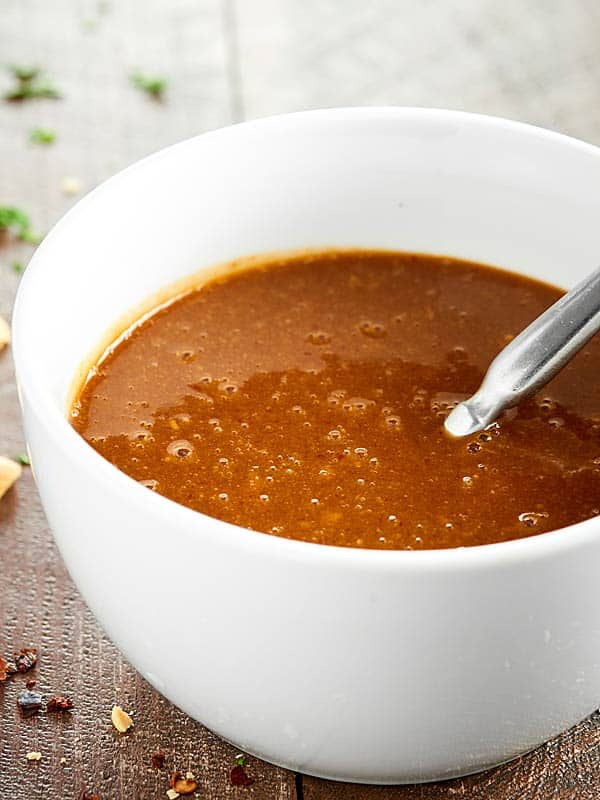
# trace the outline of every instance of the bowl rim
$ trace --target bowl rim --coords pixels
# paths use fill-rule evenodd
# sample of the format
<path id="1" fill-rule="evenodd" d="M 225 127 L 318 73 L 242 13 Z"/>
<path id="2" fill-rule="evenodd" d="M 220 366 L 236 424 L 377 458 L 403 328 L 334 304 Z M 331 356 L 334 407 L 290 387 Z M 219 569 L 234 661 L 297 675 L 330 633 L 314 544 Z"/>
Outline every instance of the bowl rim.
<path id="1" fill-rule="evenodd" d="M 451 122 L 465 124 L 485 130 L 504 130 L 526 137 L 549 141 L 596 157 L 600 157 L 600 148 L 572 137 L 534 125 L 485 114 L 435 108 L 404 106 L 359 106 L 308 110 L 274 115 L 226 126 L 180 141 L 136 161 L 101 183 L 81 199 L 58 220 L 36 250 L 19 285 L 12 316 L 13 350 L 20 401 L 25 397 L 57 449 L 83 471 L 91 473 L 108 493 L 117 493 L 127 502 L 138 507 L 141 514 L 150 513 L 169 518 L 178 534 L 194 529 L 194 535 L 201 537 L 208 534 L 207 521 L 219 528 L 218 535 L 223 543 L 239 551 L 268 551 L 271 556 L 353 568 L 363 566 L 380 571 L 457 570 L 494 567 L 541 558 L 589 544 L 598 539 L 597 517 L 551 531 L 513 540 L 473 546 L 417 550 L 382 550 L 336 546 L 285 538 L 235 525 L 183 506 L 142 486 L 101 456 L 74 430 L 41 381 L 37 380 L 35 370 L 27 369 L 27 358 L 21 343 L 25 340 L 29 297 L 36 292 L 36 276 L 43 266 L 47 244 L 75 223 L 99 195 L 117 190 L 121 181 L 135 179 L 136 174 L 151 167 L 156 162 L 177 153 L 182 156 L 187 150 L 210 138 L 239 135 L 250 129 L 262 129 L 266 132 L 275 132 L 289 123 L 373 120 L 395 118 L 399 121 L 425 120 L 433 124 Z"/>

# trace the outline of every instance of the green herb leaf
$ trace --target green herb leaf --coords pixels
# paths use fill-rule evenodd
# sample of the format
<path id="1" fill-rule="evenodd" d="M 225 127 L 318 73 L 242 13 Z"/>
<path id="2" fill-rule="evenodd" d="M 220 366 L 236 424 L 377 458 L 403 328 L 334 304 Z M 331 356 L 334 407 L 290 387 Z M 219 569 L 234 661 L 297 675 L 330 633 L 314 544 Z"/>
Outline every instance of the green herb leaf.
<path id="1" fill-rule="evenodd" d="M 22 262 L 18 261 L 14 261 L 11 263 L 11 267 L 15 273 L 20 274 L 24 272 L 25 268 L 24 264 Z"/>
<path id="2" fill-rule="evenodd" d="M 235 762 L 237 766 L 244 767 L 246 766 L 246 756 L 243 754 L 238 754 L 235 759 Z"/>
<path id="3" fill-rule="evenodd" d="M 134 86 L 142 91 L 146 92 L 150 96 L 158 100 L 162 99 L 168 84 L 167 79 L 155 76 L 147 76 L 139 72 L 136 72 L 131 75 L 131 81 Z"/>
<path id="4" fill-rule="evenodd" d="M 16 455 L 15 454 L 14 460 L 24 466 L 30 466 L 30 460 L 27 454 L 25 453 L 20 453 Z"/>
<path id="5" fill-rule="evenodd" d="M 3 96 L 7 101 L 16 102 L 29 99 L 40 98 L 58 99 L 62 96 L 59 91 L 46 79 L 41 78 L 40 68 L 28 66 L 12 66 L 10 70 L 16 81 L 16 85 Z"/>
<path id="6" fill-rule="evenodd" d="M 60 99 L 62 96 L 58 90 L 49 83 L 35 85 L 27 83 L 19 86 L 3 95 L 8 102 L 17 102 L 32 99 L 44 98 L 51 99 Z"/>
<path id="7" fill-rule="evenodd" d="M 18 236 L 19 240 L 25 243 L 35 246 L 39 245 L 43 238 L 41 234 L 36 234 L 30 230 L 26 230 Z"/>
<path id="8" fill-rule="evenodd" d="M 52 130 L 45 128 L 35 128 L 30 132 L 29 139 L 31 143 L 46 145 L 52 144 L 56 139 L 56 133 Z"/>
<path id="9" fill-rule="evenodd" d="M 30 65 L 11 65 L 10 70 L 16 80 L 23 83 L 32 81 L 38 76 L 40 71 L 38 67 Z"/>
<path id="10" fill-rule="evenodd" d="M 0 231 L 5 231 L 13 234 L 21 241 L 32 244 L 39 244 L 41 237 L 33 233 L 31 230 L 29 218 L 25 212 L 13 206 L 0 206 Z"/>
<path id="11" fill-rule="evenodd" d="M 15 233 L 19 238 L 30 230 L 30 223 L 29 218 L 25 212 L 15 207 L 7 206 L 0 208 L 0 230 L 9 231 Z"/>

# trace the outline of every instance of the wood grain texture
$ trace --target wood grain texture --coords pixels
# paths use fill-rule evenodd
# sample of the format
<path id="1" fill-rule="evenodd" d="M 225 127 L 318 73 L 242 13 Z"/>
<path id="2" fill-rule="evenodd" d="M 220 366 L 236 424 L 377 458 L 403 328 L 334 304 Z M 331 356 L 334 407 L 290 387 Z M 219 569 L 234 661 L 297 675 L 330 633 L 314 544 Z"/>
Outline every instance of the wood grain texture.
<path id="1" fill-rule="evenodd" d="M 0 62 L 41 64 L 65 95 L 63 100 L 0 106 L 0 204 L 16 204 L 29 212 L 35 229 L 44 233 L 75 200 L 60 191 L 64 177 L 76 177 L 86 191 L 118 169 L 156 149 L 199 132 L 248 117 L 323 105 L 404 103 L 462 108 L 527 120 L 600 142 L 600 53 L 600 7 L 595 0 L 447 0 L 376 0 L 157 0 L 2 0 L 0 15 Z M 412 787 L 361 787 L 302 777 L 249 758 L 249 772 L 257 781 L 249 789 L 233 789 L 228 782 L 235 751 L 167 702 L 137 675 L 99 629 L 67 574 L 50 536 L 29 470 L 0 504 L 0 654 L 28 644 L 39 647 L 38 687 L 48 695 L 56 692 L 70 695 L 77 706 L 71 715 L 20 720 L 14 700 L 24 681 L 20 675 L 0 688 L 0 800 L 76 800 L 84 787 L 106 800 L 152 800 L 166 796 L 168 769 L 193 769 L 201 784 L 197 796 L 206 800 L 251 797 L 260 800 L 433 800 L 460 797 L 496 800 L 591 800 L 600 796 L 600 718 L 598 714 L 531 754 L 493 771 L 456 781 Z M 0 354 L 0 453 L 14 454 L 24 449 L 9 349 Z M 12 260 L 28 260 L 31 247 L 0 242 L 0 314 L 9 317 L 19 277 L 10 267 Z M 129 75 L 134 68 L 169 78 L 166 102 L 157 104 L 130 86 Z M 131 735 L 117 736 L 109 722 L 110 709 L 115 702 L 132 711 L 137 725 Z M 29 145 L 28 132 L 39 125 L 57 129 L 57 144 L 46 148 Z M 163 772 L 150 768 L 150 755 L 160 748 L 167 756 Z M 28 763 L 24 755 L 31 750 L 43 752 L 40 763 Z M 0 92 L 10 86 L 10 76 L 0 71 Z"/>
<path id="2" fill-rule="evenodd" d="M 600 66 L 597 43 L 600 32 L 600 5 L 594 0 L 451 0 L 379 0 L 370 3 L 363 0 L 287 0 L 236 0 L 245 111 L 250 116 L 317 107 L 351 105 L 409 105 L 461 109 L 522 120 L 598 142 L 600 135 L 600 108 L 598 101 Z"/>

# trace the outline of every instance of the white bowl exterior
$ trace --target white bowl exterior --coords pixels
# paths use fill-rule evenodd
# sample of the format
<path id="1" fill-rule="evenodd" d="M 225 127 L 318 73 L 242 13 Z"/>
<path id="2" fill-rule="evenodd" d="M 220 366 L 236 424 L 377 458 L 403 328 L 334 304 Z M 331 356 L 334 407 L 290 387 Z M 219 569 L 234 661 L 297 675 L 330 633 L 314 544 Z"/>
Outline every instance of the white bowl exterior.
<path id="1" fill-rule="evenodd" d="M 592 712 L 600 697 L 600 526 L 595 519 L 566 531 L 490 547 L 423 553 L 387 553 L 320 547 L 244 531 L 185 509 L 143 489 L 95 454 L 66 424 L 63 408 L 74 370 L 115 319 L 155 290 L 200 267 L 259 252 L 315 246 L 372 246 L 445 253 L 500 265 L 568 286 L 594 268 L 600 248 L 600 158 L 597 149 L 535 128 L 459 113 L 412 109 L 351 109 L 289 115 L 226 129 L 177 145 L 121 173 L 78 204 L 44 241 L 23 279 L 14 319 L 15 352 L 26 431 L 42 501 L 63 556 L 84 597 L 109 634 L 144 676 L 182 709 L 241 747 L 287 767 L 339 779 L 392 783 L 451 777 L 498 763 L 531 748 Z"/>

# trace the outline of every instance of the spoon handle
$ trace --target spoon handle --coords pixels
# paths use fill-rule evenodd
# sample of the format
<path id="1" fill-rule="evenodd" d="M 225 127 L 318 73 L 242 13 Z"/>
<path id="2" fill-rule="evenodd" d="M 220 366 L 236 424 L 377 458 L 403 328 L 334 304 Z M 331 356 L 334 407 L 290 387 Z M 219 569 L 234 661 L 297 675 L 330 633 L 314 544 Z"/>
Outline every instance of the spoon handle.
<path id="1" fill-rule="evenodd" d="M 540 315 L 498 354 L 492 362 L 479 389 L 472 397 L 458 405 L 445 420 L 445 429 L 454 436 L 465 436 L 483 429 L 497 418 L 502 411 L 514 406 L 549 382 L 600 328 L 600 267 Z"/>

